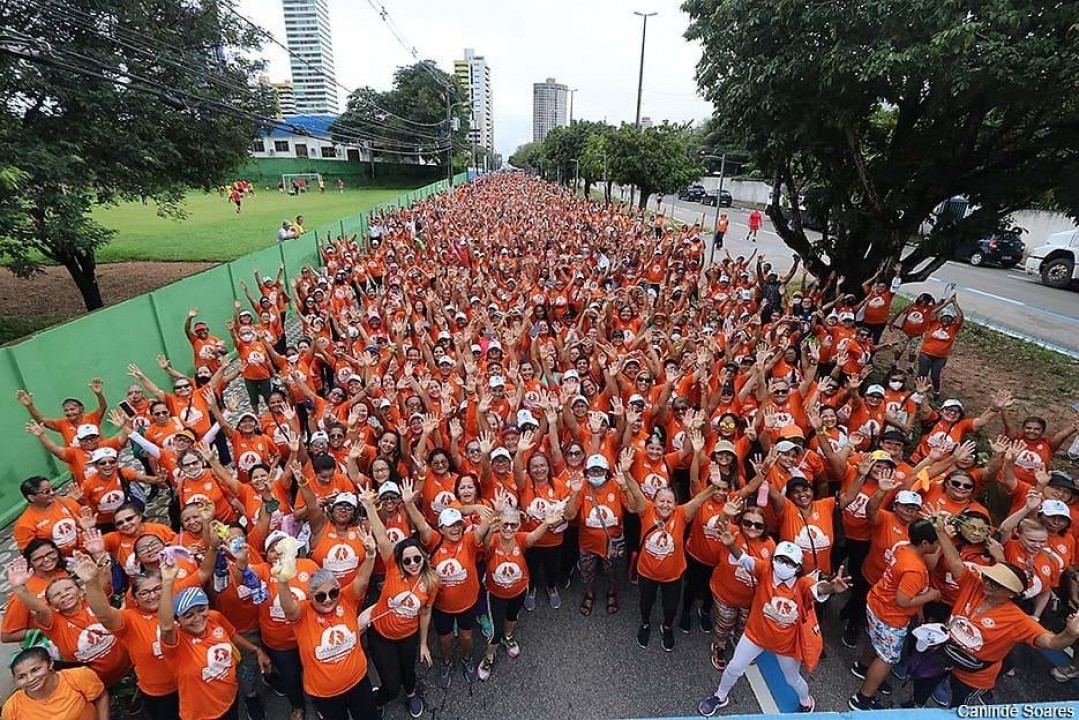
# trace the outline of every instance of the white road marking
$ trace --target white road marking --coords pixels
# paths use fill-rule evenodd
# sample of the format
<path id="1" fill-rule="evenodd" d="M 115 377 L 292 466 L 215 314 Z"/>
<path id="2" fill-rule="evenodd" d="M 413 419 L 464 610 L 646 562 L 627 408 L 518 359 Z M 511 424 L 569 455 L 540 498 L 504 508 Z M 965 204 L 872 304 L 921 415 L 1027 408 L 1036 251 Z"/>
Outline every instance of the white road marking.
<path id="1" fill-rule="evenodd" d="M 762 714 L 771 716 L 779 714 L 779 709 L 759 668 L 755 665 L 750 665 L 745 675 L 752 689 L 760 708 Z"/>

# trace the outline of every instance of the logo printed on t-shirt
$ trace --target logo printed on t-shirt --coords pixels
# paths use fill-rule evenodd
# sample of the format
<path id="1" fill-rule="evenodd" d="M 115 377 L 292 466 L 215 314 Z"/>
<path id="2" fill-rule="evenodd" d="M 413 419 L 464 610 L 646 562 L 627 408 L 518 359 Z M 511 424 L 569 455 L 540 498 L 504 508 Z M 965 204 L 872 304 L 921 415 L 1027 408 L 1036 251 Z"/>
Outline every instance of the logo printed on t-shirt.
<path id="1" fill-rule="evenodd" d="M 343 575 L 357 568 L 359 564 L 359 559 L 357 554 L 351 546 L 345 543 L 338 543 L 331 547 L 323 561 L 322 566 L 336 575 Z"/>
<path id="2" fill-rule="evenodd" d="M 436 570 L 444 585 L 449 586 L 459 585 L 465 582 L 468 577 L 468 572 L 461 562 L 452 557 L 437 563 Z"/>
<path id="3" fill-rule="evenodd" d="M 967 618 L 960 615 L 953 615 L 952 619 L 949 624 L 950 635 L 955 641 L 968 650 L 975 652 L 981 649 L 984 644 L 984 639 L 982 634 L 978 627 Z"/>
<path id="4" fill-rule="evenodd" d="M 408 618 L 414 618 L 418 617 L 421 605 L 420 599 L 411 591 L 405 590 L 395 595 L 388 600 L 388 607 L 397 615 Z"/>
<path id="5" fill-rule="evenodd" d="M 116 643 L 116 638 L 101 623 L 94 623 L 82 629 L 78 637 L 75 659 L 81 662 L 91 662 L 109 653 Z"/>
<path id="6" fill-rule="evenodd" d="M 56 545 L 62 549 L 75 543 L 77 538 L 77 526 L 74 520 L 70 518 L 63 518 L 54 524 L 52 528 L 52 538 Z"/>
<path id="7" fill-rule="evenodd" d="M 206 652 L 206 665 L 202 672 L 202 678 L 204 682 L 219 680 L 224 680 L 232 667 L 234 662 L 233 647 L 228 641 L 211 645 Z"/>
<path id="8" fill-rule="evenodd" d="M 659 530 L 649 534 L 645 543 L 645 550 L 655 557 L 661 559 L 670 556 L 674 551 L 674 539 L 671 534 L 663 530 Z"/>
<path id="9" fill-rule="evenodd" d="M 319 643 L 314 650 L 315 658 L 323 662 L 338 662 L 346 656 L 357 646 L 357 636 L 345 624 L 338 624 L 325 629 L 322 634 Z"/>
<path id="10" fill-rule="evenodd" d="M 784 628 L 792 625 L 798 620 L 798 607 L 796 602 L 792 599 L 779 596 L 772 596 L 762 609 L 764 616 L 772 620 Z"/>
<path id="11" fill-rule="evenodd" d="M 518 582 L 522 579 L 523 575 L 521 567 L 515 563 L 504 561 L 498 565 L 492 575 L 496 583 L 504 587 L 510 587 Z"/>

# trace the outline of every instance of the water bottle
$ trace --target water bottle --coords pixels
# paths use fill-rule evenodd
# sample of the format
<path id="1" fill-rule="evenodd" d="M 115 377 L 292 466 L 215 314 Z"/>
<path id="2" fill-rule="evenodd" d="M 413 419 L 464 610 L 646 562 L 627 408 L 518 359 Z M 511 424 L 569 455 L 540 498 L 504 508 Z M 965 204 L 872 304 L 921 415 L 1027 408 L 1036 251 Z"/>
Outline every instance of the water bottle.
<path id="1" fill-rule="evenodd" d="M 228 588 L 230 579 L 229 576 L 228 562 L 224 552 L 218 550 L 216 557 L 213 575 L 213 588 L 214 592 L 218 593 L 222 592 Z"/>
<path id="2" fill-rule="evenodd" d="M 770 485 L 769 481 L 765 480 L 761 484 L 758 489 L 756 503 L 758 507 L 766 507 L 769 502 L 769 497 Z"/>
<path id="3" fill-rule="evenodd" d="M 1067 452 L 1069 458 L 1075 461 L 1079 461 L 1079 434 L 1077 434 L 1070 446 Z"/>

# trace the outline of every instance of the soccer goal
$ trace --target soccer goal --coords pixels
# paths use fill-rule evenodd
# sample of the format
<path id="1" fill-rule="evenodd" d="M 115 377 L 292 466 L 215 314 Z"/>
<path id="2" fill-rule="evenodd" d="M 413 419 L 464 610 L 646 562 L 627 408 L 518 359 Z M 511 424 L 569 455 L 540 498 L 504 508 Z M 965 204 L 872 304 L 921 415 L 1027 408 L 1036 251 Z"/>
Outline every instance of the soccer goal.
<path id="1" fill-rule="evenodd" d="M 279 189 L 283 192 L 290 195 L 300 194 L 310 191 L 317 191 L 322 180 L 322 173 L 297 173 L 293 174 L 283 174 Z"/>

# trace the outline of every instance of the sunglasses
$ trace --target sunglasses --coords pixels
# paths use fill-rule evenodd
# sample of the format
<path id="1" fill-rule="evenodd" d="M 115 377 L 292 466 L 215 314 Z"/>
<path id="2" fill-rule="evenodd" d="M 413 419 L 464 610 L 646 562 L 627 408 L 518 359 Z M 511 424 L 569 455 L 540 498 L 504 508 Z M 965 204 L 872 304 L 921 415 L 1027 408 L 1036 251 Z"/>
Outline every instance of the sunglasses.
<path id="1" fill-rule="evenodd" d="M 408 556 L 402 557 L 402 564 L 406 566 L 419 565 L 423 563 L 423 557 L 418 555 L 414 555 L 412 556 Z"/>
<path id="2" fill-rule="evenodd" d="M 584 455 L 584 452 L 580 450 L 572 450 L 565 452 L 566 456 L 580 456 Z"/>
<path id="3" fill-rule="evenodd" d="M 741 523 L 741 527 L 749 529 L 757 529 L 762 530 L 766 527 L 765 523 L 743 520 Z"/>
<path id="4" fill-rule="evenodd" d="M 132 516 L 128 517 L 122 518 L 117 517 L 114 521 L 117 526 L 124 525 L 136 522 L 138 516 Z"/>
<path id="5" fill-rule="evenodd" d="M 339 597 L 341 592 L 339 588 L 333 588 L 326 592 L 317 592 L 313 593 L 313 599 L 320 604 L 323 603 L 336 601 Z"/>
<path id="6" fill-rule="evenodd" d="M 151 414 L 156 417 L 161 416 L 167 416 L 170 414 L 169 411 L 166 410 L 162 411 L 156 411 Z"/>
<path id="7" fill-rule="evenodd" d="M 520 527 L 520 523 L 512 522 L 506 522 L 508 523 L 503 523 L 502 528 L 505 529 L 515 529 Z"/>
<path id="8" fill-rule="evenodd" d="M 192 387 L 190 383 L 184 383 L 182 384 L 178 384 L 174 385 L 174 389 L 178 390 L 183 389 L 189 389 Z"/>
<path id="9" fill-rule="evenodd" d="M 950 486 L 956 489 L 968 489 L 972 490 L 976 486 L 972 483 L 968 483 L 953 481 L 949 481 Z"/>

